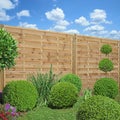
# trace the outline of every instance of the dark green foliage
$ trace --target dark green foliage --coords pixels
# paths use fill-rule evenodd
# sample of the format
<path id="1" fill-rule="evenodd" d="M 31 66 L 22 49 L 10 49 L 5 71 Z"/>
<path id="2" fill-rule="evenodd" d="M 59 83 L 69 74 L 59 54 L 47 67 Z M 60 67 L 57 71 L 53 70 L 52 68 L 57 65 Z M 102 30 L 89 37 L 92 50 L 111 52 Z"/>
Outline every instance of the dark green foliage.
<path id="1" fill-rule="evenodd" d="M 113 64 L 113 62 L 107 58 L 102 59 L 99 63 L 99 69 L 105 72 L 112 71 L 114 67 Z"/>
<path id="2" fill-rule="evenodd" d="M 104 44 L 101 48 L 100 50 L 102 53 L 107 55 L 112 52 L 112 47 L 108 44 Z"/>
<path id="3" fill-rule="evenodd" d="M 33 85 L 31 85 L 33 84 L 29 82 L 24 80 L 20 80 L 18 81 L 12 81 L 10 82 L 4 87 L 3 92 L 3 99 L 4 103 L 8 103 L 11 104 L 11 105 L 16 107 L 18 111 L 25 111 L 30 110 L 34 107 L 35 107 L 37 99 L 38 99 L 38 95 L 37 91 Z"/>
<path id="4" fill-rule="evenodd" d="M 80 91 L 82 86 L 82 84 L 81 80 L 77 75 L 73 74 L 67 74 L 63 76 L 60 80 L 60 82 L 69 82 L 75 85 L 78 89 L 78 91 Z"/>
<path id="5" fill-rule="evenodd" d="M 17 56 L 18 55 L 17 48 L 17 44 L 15 40 L 11 35 L 11 34 L 8 33 L 5 29 L 1 28 L 0 31 L 0 69 L 9 68 L 10 68 L 15 65 L 15 61 L 14 60 Z"/>
<path id="6" fill-rule="evenodd" d="M 94 96 L 90 98 L 85 101 L 84 103 L 80 104 L 79 109 L 76 116 L 76 120 L 120 120 L 120 105 L 115 101 L 114 100 L 107 97 L 101 96 Z"/>
<path id="7" fill-rule="evenodd" d="M 53 74 L 52 65 L 51 65 L 49 73 L 42 74 L 44 73 L 39 72 L 36 74 L 30 74 L 27 79 L 28 79 L 28 81 L 32 82 L 32 83 L 35 87 L 37 90 L 39 95 L 38 102 L 37 101 L 38 105 L 43 106 L 41 105 L 46 105 L 47 103 L 49 94 L 52 87 L 58 80 L 58 76 L 55 74 Z"/>
<path id="8" fill-rule="evenodd" d="M 111 98 L 115 98 L 117 96 L 119 88 L 118 89 L 118 84 L 117 83 L 114 79 L 110 78 L 102 78 L 98 80 L 97 80 L 94 86 L 94 94 L 97 95 L 101 95 L 106 96 Z"/>
<path id="9" fill-rule="evenodd" d="M 65 108 L 73 106 L 73 104 L 77 101 L 78 95 L 78 91 L 76 87 L 72 84 L 68 82 L 60 82 L 58 83 L 52 87 L 51 92 L 50 90 L 49 101 L 49 106 L 53 108 Z"/>

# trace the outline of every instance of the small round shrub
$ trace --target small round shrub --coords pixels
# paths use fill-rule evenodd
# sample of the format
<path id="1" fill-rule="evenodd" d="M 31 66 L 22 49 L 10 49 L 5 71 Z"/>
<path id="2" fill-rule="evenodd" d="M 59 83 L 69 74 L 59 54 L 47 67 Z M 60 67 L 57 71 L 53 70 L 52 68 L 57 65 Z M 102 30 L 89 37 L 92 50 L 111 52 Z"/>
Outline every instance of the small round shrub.
<path id="1" fill-rule="evenodd" d="M 48 102 L 49 107 L 54 108 L 63 108 L 72 107 L 77 100 L 78 96 L 78 91 L 76 87 L 72 84 L 68 82 L 60 82 L 58 83 L 52 87 L 51 92 L 50 90 L 49 100 L 49 104 Z"/>
<path id="2" fill-rule="evenodd" d="M 16 107 L 18 111 L 25 111 L 30 110 L 34 107 L 35 107 L 37 101 L 38 95 L 36 88 L 33 85 L 33 84 L 27 81 L 23 80 L 19 80 L 17 81 L 12 81 L 10 82 L 4 87 L 3 92 L 3 102 L 6 103 L 12 104 L 11 105 Z"/>
<path id="3" fill-rule="evenodd" d="M 63 76 L 60 80 L 60 82 L 69 82 L 75 85 L 78 89 L 78 91 L 80 91 L 82 86 L 82 84 L 81 80 L 77 75 L 73 74 L 67 74 Z"/>
<path id="4" fill-rule="evenodd" d="M 107 55 L 108 54 L 112 52 L 112 47 L 108 44 L 104 44 L 101 48 L 100 50 L 102 53 Z"/>
<path id="5" fill-rule="evenodd" d="M 99 96 L 94 96 L 86 100 L 86 101 L 81 104 L 80 103 L 79 109 L 76 116 L 76 120 L 120 120 L 120 105 L 115 101 L 114 100 L 104 96 L 101 96 L 97 95 Z"/>
<path id="6" fill-rule="evenodd" d="M 94 85 L 94 93 L 95 95 L 99 95 L 106 96 L 110 98 L 115 98 L 118 94 L 119 89 L 118 86 L 117 82 L 115 80 L 111 78 L 102 78 L 98 80 L 97 80 L 95 84 Z"/>
<path id="7" fill-rule="evenodd" d="M 105 72 L 112 71 L 114 67 L 113 64 L 113 62 L 107 58 L 102 59 L 99 63 L 99 69 Z"/>

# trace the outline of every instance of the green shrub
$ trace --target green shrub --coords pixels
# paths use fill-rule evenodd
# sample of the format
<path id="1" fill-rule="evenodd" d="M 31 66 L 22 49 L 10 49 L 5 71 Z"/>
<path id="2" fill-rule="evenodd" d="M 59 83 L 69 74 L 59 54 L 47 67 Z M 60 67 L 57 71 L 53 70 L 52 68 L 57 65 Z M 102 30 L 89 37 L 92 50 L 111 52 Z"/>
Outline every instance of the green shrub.
<path id="1" fill-rule="evenodd" d="M 30 110 L 34 107 L 35 107 L 38 96 L 37 90 L 35 88 L 30 82 L 22 80 L 18 80 L 20 81 L 12 81 L 10 82 L 4 87 L 3 92 L 3 101 L 4 103 L 8 103 L 12 105 L 12 106 L 16 106 L 17 110 L 20 111 L 25 111 Z"/>
<path id="2" fill-rule="evenodd" d="M 114 79 L 110 78 L 102 78 L 98 80 L 97 80 L 95 84 L 94 85 L 94 94 L 97 95 L 101 95 L 106 96 L 111 98 L 115 98 L 117 96 L 119 88 L 118 89 L 118 84 L 117 83 Z"/>
<path id="3" fill-rule="evenodd" d="M 37 72 L 37 74 L 30 74 L 27 79 L 28 81 L 32 82 L 33 86 L 34 85 L 38 92 L 39 97 L 37 103 L 39 106 L 46 105 L 47 103 L 49 94 L 52 87 L 58 80 L 58 79 L 57 75 L 53 74 L 52 67 L 52 65 L 51 65 L 49 73 L 46 73 L 44 74 L 40 72 Z"/>
<path id="4" fill-rule="evenodd" d="M 113 67 L 113 62 L 107 58 L 102 59 L 99 63 L 99 69 L 105 72 L 112 71 L 114 66 Z"/>
<path id="5" fill-rule="evenodd" d="M 107 55 L 112 52 L 112 47 L 108 44 L 104 44 L 101 48 L 100 50 L 102 53 Z"/>
<path id="6" fill-rule="evenodd" d="M 17 44 L 16 40 L 12 37 L 12 35 L 5 30 L 6 29 L 0 28 L 0 69 L 9 68 L 10 68 L 15 65 L 15 61 L 14 60 L 17 56 L 18 55 L 17 48 Z"/>
<path id="7" fill-rule="evenodd" d="M 88 99 L 84 102 L 81 105 L 80 103 L 79 109 L 76 116 L 76 120 L 120 120 L 120 105 L 115 101 L 114 100 L 107 97 L 101 96 L 94 96 Z"/>
<path id="8" fill-rule="evenodd" d="M 60 82 L 58 83 L 52 87 L 51 91 L 50 92 L 49 99 L 49 103 L 48 103 L 50 107 L 55 108 L 65 108 L 73 106 L 73 105 L 77 100 L 78 96 L 78 92 L 76 87 L 72 84 L 68 82 Z"/>
<path id="9" fill-rule="evenodd" d="M 78 89 L 78 91 L 80 91 L 82 86 L 82 84 L 81 80 L 77 75 L 73 74 L 67 74 L 63 76 L 60 80 L 60 82 L 69 82 L 75 85 Z"/>

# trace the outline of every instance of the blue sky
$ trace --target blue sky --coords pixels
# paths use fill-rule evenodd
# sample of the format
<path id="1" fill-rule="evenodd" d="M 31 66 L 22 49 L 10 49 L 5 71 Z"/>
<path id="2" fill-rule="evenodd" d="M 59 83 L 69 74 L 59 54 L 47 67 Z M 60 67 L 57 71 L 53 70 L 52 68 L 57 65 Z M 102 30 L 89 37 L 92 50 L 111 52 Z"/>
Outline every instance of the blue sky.
<path id="1" fill-rule="evenodd" d="M 36 29 L 53 31 L 62 32 L 92 36 L 102 37 L 116 39 L 120 39 L 120 0 L 0 0 L 0 24 L 3 24 L 13 26 L 17 26 Z"/>

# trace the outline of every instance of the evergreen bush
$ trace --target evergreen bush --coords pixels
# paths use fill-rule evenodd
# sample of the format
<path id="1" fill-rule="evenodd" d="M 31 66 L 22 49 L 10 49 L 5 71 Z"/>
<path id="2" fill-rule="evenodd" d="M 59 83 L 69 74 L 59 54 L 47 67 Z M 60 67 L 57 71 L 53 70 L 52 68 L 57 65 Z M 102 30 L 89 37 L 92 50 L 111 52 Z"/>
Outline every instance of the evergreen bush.
<path id="1" fill-rule="evenodd" d="M 77 87 L 78 91 L 80 91 L 82 86 L 82 83 L 80 78 L 78 78 L 80 77 L 74 74 L 67 74 L 63 76 L 60 80 L 60 82 L 69 82 L 73 84 Z"/>
<path id="2" fill-rule="evenodd" d="M 77 101 L 78 95 L 78 91 L 76 87 L 72 84 L 68 82 L 60 82 L 58 83 L 52 87 L 51 92 L 50 90 L 49 101 L 48 105 L 52 108 L 63 108 L 72 107 L 75 102 Z"/>
<path id="3" fill-rule="evenodd" d="M 97 95 L 99 96 L 94 96 L 88 99 L 84 102 L 81 105 L 80 103 L 79 109 L 76 116 L 76 120 L 120 120 L 120 105 L 115 101 L 114 100 L 107 97 L 101 96 Z"/>
<path id="4" fill-rule="evenodd" d="M 110 78 L 102 78 L 98 80 L 97 80 L 94 85 L 94 94 L 97 95 L 101 95 L 106 96 L 111 98 L 115 98 L 118 94 L 118 90 L 119 90 L 118 84 L 114 79 Z"/>
<path id="5" fill-rule="evenodd" d="M 8 103 L 11 104 L 11 105 L 16 107 L 18 111 L 25 111 L 30 110 L 34 107 L 35 107 L 38 97 L 38 93 L 36 89 L 32 84 L 32 83 L 29 82 L 24 80 L 19 80 L 17 81 L 12 81 L 10 82 L 4 87 L 3 92 L 3 101 L 4 103 Z"/>

